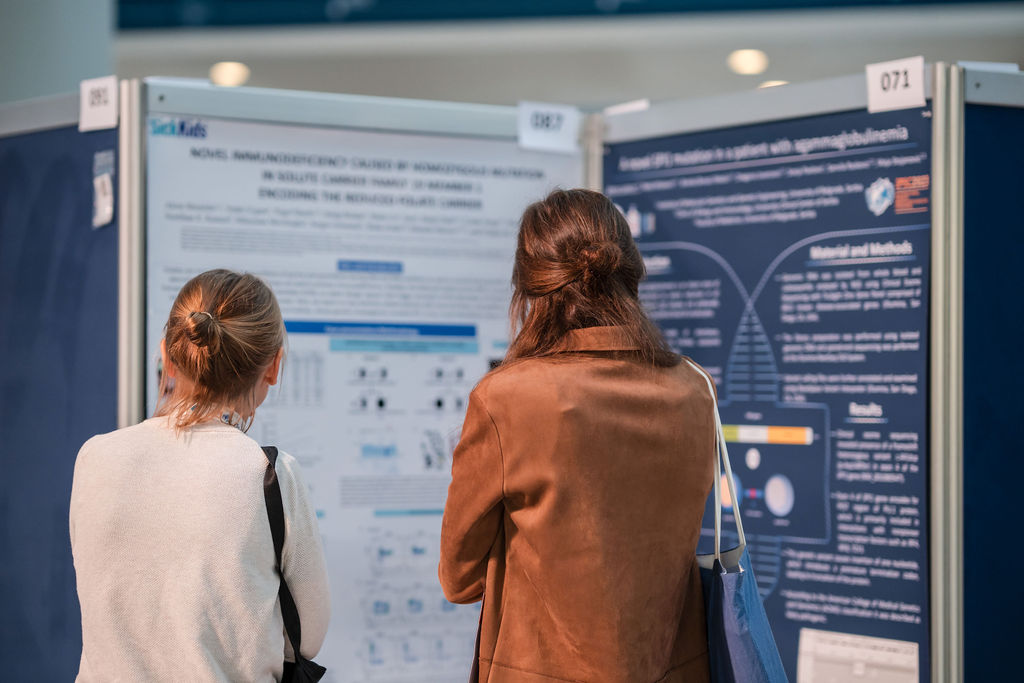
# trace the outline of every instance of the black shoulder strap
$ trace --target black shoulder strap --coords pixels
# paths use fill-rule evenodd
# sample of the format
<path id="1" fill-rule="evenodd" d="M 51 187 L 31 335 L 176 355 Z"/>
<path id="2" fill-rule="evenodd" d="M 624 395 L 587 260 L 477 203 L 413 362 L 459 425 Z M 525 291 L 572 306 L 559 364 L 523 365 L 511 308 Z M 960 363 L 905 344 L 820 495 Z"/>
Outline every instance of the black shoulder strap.
<path id="1" fill-rule="evenodd" d="M 264 495 L 274 546 L 278 571 L 280 578 L 279 596 L 284 624 L 297 661 L 300 659 L 301 629 L 298 611 L 283 574 L 281 558 L 285 535 L 285 523 L 282 497 L 279 482 L 276 473 L 276 461 L 278 454 L 278 449 L 272 445 L 262 448 L 268 461 L 264 479 Z"/>

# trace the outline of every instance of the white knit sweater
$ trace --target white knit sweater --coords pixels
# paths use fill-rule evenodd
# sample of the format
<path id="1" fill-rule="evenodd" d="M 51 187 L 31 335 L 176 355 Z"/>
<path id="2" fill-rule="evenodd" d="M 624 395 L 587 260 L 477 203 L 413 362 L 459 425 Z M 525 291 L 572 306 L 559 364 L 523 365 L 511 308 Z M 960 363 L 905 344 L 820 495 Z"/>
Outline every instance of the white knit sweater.
<path id="1" fill-rule="evenodd" d="M 82 615 L 83 649 L 77 681 L 229 681 L 264 682 L 280 680 L 286 648 L 272 541 L 262 488 L 266 459 L 258 444 L 235 428 L 221 423 L 205 423 L 176 435 L 166 418 L 152 418 L 138 425 L 95 437 L 83 445 L 76 461 L 70 511 L 70 532 Z M 283 571 L 300 613 L 303 654 L 312 658 L 322 645 L 329 619 L 328 585 L 323 551 L 316 520 L 294 458 L 282 452 L 276 465 L 286 518 L 286 538 L 282 557 Z"/>

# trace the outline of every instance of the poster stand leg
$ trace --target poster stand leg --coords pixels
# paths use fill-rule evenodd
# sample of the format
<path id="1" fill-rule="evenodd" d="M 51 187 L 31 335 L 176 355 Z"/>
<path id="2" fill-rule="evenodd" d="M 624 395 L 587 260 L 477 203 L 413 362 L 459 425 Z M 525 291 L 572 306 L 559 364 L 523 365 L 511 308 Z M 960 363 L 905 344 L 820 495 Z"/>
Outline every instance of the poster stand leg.
<path id="1" fill-rule="evenodd" d="M 932 670 L 935 683 L 963 681 L 962 606 L 962 359 L 963 216 L 962 211 L 963 174 L 963 75 L 959 67 L 936 63 L 933 108 L 933 176 L 932 251 L 933 255 L 931 329 L 932 342 L 930 399 L 931 403 L 931 512 Z"/>
<path id="2" fill-rule="evenodd" d="M 143 346 L 144 332 L 143 324 L 144 260 L 143 242 L 144 194 L 142 187 L 144 180 L 144 157 L 142 148 L 141 85 L 137 78 L 120 82 L 120 105 L 119 214 L 121 218 L 119 252 L 118 394 L 118 427 L 122 428 L 136 423 L 144 418 L 142 370 L 145 366 Z"/>

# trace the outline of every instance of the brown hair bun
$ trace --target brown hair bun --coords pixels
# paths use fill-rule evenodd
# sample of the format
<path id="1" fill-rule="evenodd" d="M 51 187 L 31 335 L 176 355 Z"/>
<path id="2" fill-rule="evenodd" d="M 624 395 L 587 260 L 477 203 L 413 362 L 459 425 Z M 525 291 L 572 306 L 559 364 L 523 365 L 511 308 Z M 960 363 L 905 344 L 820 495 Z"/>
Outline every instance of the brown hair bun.
<path id="1" fill-rule="evenodd" d="M 616 272 L 622 262 L 623 256 L 621 248 L 612 241 L 605 241 L 585 246 L 579 251 L 577 265 L 581 278 L 586 285 L 596 278 L 605 278 Z"/>
<path id="2" fill-rule="evenodd" d="M 520 223 L 512 280 L 514 289 L 509 310 L 512 336 L 505 363 L 561 353 L 565 345 L 565 335 L 574 330 L 592 327 L 619 327 L 643 362 L 663 367 L 675 366 L 679 361 L 639 301 L 639 284 L 645 275 L 644 263 L 624 215 L 608 197 L 589 189 L 554 190 L 548 197 L 527 207 Z"/>
<path id="3" fill-rule="evenodd" d="M 206 311 L 192 311 L 186 319 L 186 334 L 190 342 L 199 348 L 207 348 L 211 354 L 216 354 L 220 348 L 223 329 L 218 321 L 214 318 L 212 314 Z"/>

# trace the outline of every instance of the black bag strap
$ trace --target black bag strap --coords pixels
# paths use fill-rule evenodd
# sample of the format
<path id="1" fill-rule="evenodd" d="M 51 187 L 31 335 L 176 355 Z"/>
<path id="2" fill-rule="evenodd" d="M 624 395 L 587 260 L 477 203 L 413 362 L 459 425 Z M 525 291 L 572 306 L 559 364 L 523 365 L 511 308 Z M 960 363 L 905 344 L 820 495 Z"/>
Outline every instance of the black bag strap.
<path id="1" fill-rule="evenodd" d="M 469 679 L 469 683 L 480 683 L 480 670 L 479 666 L 480 656 L 480 645 L 482 630 L 482 624 L 484 612 L 483 607 L 483 598 L 481 604 L 480 616 L 478 625 L 471 671 Z"/>
<path id="2" fill-rule="evenodd" d="M 285 538 L 285 524 L 283 504 L 279 481 L 276 472 L 276 461 L 279 450 L 273 446 L 262 447 L 268 461 L 264 479 L 264 494 L 267 512 L 270 524 L 278 572 L 280 576 L 279 596 L 284 624 L 297 661 L 300 661 L 301 629 L 298 611 L 283 574 L 281 557 Z"/>

